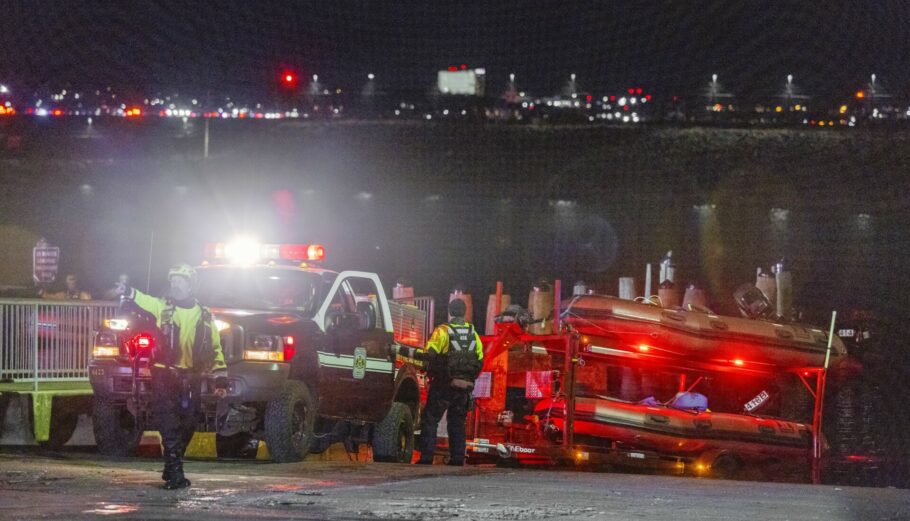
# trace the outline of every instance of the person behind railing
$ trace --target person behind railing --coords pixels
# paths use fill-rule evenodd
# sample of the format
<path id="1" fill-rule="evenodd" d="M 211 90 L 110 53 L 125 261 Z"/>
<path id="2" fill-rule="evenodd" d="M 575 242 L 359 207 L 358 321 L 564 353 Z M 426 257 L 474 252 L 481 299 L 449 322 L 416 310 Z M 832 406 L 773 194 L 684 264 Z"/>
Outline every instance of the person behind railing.
<path id="1" fill-rule="evenodd" d="M 161 349 L 152 353 L 151 383 L 154 394 L 152 411 L 162 438 L 164 465 L 162 476 L 167 490 L 188 488 L 191 483 L 184 475 L 183 456 L 195 430 L 201 408 L 200 397 L 202 376 L 210 371 L 214 377 L 215 395 L 220 399 L 227 395 L 227 372 L 219 334 L 209 309 L 201 305 L 194 296 L 196 284 L 196 272 L 190 265 L 182 264 L 170 269 L 168 276 L 170 287 L 168 297 L 164 299 L 154 297 L 123 284 L 118 284 L 118 291 L 125 301 L 130 301 L 155 317 L 163 339 Z"/>
<path id="2" fill-rule="evenodd" d="M 85 291 L 79 289 L 78 279 L 75 274 L 67 274 L 65 278 L 65 290 L 57 292 L 46 292 L 43 287 L 38 289 L 38 294 L 41 298 L 49 300 L 92 300 L 91 294 Z"/>

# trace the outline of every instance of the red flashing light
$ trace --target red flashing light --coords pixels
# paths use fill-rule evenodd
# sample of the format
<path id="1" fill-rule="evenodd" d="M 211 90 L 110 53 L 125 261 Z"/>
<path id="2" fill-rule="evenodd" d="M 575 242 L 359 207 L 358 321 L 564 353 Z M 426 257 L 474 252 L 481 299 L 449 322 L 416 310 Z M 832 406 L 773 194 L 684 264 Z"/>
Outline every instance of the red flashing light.
<path id="1" fill-rule="evenodd" d="M 611 102 L 615 102 L 617 98 L 615 95 L 611 95 L 609 98 L 609 99 Z"/>
<path id="2" fill-rule="evenodd" d="M 629 95 L 635 94 L 635 89 L 633 88 L 629 88 L 628 90 L 628 94 L 631 94 Z"/>
<path id="3" fill-rule="evenodd" d="M 636 91 L 637 94 L 642 94 L 643 90 L 642 88 L 637 88 Z"/>
<path id="4" fill-rule="evenodd" d="M 449 72 L 455 72 L 459 69 L 457 67 L 453 66 L 449 66 L 448 69 Z"/>
<path id="5" fill-rule="evenodd" d="M 652 95 L 651 94 L 647 94 L 645 97 L 645 98 L 647 101 L 651 101 L 652 97 Z"/>
<path id="6" fill-rule="evenodd" d="M 289 335 L 284 337 L 284 344 L 283 348 L 284 360 L 285 362 L 289 362 L 296 355 L 295 338 Z"/>
<path id="7" fill-rule="evenodd" d="M 587 95 L 586 97 L 586 101 L 589 102 L 591 102 L 593 98 L 592 95 Z"/>
<path id="8" fill-rule="evenodd" d="M 461 66 L 461 70 L 466 70 L 467 66 L 466 64 L 462 64 Z"/>
<path id="9" fill-rule="evenodd" d="M 323 246 L 319 245 L 309 245 L 307 248 L 307 256 L 308 260 L 313 261 L 320 261 L 324 260 L 325 254 L 325 250 Z"/>
<path id="10" fill-rule="evenodd" d="M 284 77 L 284 81 L 287 83 L 293 83 L 294 79 L 294 76 L 291 74 L 286 74 Z"/>

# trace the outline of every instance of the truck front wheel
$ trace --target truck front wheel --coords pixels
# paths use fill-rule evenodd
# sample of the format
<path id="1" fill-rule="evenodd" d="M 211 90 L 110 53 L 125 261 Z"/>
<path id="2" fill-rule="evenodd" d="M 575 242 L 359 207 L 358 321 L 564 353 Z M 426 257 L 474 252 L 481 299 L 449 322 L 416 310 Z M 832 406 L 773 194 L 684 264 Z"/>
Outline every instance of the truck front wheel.
<path id="1" fill-rule="evenodd" d="M 399 402 L 393 402 L 389 411 L 383 420 L 375 427 L 372 441 L 373 459 L 377 462 L 387 462 L 410 463 L 413 455 L 414 445 L 414 433 L 413 416 L 410 409 L 406 404 Z"/>
<path id="2" fill-rule="evenodd" d="M 93 430 L 98 451 L 103 455 L 121 457 L 133 455 L 140 442 L 143 432 L 142 426 L 138 425 L 134 417 L 128 410 L 125 404 L 117 402 L 102 395 L 96 394 L 93 400 Z"/>
<path id="3" fill-rule="evenodd" d="M 301 461 L 309 452 L 314 440 L 314 426 L 317 414 L 314 402 L 306 386 L 302 382 L 290 380 L 286 382 L 282 394 L 268 403 L 265 415 L 264 437 L 273 460 L 280 463 Z"/>

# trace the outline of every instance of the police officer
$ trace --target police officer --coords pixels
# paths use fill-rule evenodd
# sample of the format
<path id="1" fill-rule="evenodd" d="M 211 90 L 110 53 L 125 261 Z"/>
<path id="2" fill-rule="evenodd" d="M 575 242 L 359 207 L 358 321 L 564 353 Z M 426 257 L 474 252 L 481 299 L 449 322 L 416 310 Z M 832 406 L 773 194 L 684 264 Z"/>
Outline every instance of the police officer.
<path id="1" fill-rule="evenodd" d="M 199 419 L 202 374 L 211 371 L 215 377 L 215 395 L 219 398 L 226 396 L 227 381 L 225 364 L 218 332 L 209 310 L 199 304 L 193 296 L 196 283 L 196 272 L 190 265 L 182 264 L 170 269 L 168 276 L 170 288 L 167 298 L 162 299 L 150 296 L 123 284 L 117 285 L 122 297 L 154 316 L 161 331 L 161 346 L 152 356 L 151 380 L 154 397 L 152 408 L 164 446 L 164 469 L 162 475 L 165 490 L 188 488 L 191 483 L 184 475 L 182 458 Z"/>
<path id="2" fill-rule="evenodd" d="M 420 456 L 419 464 L 432 464 L 435 450 L 438 424 L 443 414 L 447 412 L 447 427 L 449 439 L 450 465 L 464 466 L 465 450 L 465 422 L 474 382 L 481 370 L 483 354 L 481 341 L 473 326 L 465 320 L 466 304 L 462 299 L 455 298 L 449 303 L 448 310 L 451 320 L 435 329 L 425 349 L 418 357 L 427 361 L 430 380 L 428 399 L 421 419 Z"/>

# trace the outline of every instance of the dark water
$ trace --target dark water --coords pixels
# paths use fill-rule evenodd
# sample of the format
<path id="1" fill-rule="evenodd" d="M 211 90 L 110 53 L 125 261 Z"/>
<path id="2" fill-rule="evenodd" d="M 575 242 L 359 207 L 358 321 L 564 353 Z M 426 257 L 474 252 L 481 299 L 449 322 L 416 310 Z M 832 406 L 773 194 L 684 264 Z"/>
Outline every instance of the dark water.
<path id="1" fill-rule="evenodd" d="M 907 267 L 910 244 L 906 224 L 910 202 L 910 133 L 865 130 L 847 131 L 760 129 L 549 127 L 407 123 L 211 122 L 211 156 L 203 161 L 202 121 L 132 121 L 39 120 L 22 118 L 0 121 L 0 262 L 0 285 L 29 285 L 31 248 L 40 235 L 63 248 L 62 270 L 77 272 L 96 293 L 109 286 L 118 272 L 129 273 L 138 287 L 145 287 L 150 265 L 152 288 L 163 285 L 166 266 L 178 261 L 199 262 L 205 241 L 225 240 L 243 231 L 264 241 L 318 242 L 327 246 L 327 267 L 377 270 L 388 284 L 404 276 L 420 293 L 441 297 L 457 284 L 473 294 L 481 307 L 500 278 L 522 304 L 533 280 L 561 278 L 565 287 L 580 279 L 606 293 L 616 293 L 618 276 L 636 276 L 641 292 L 644 266 L 673 249 L 681 282 L 704 286 L 715 309 L 732 313 L 732 289 L 782 258 L 794 275 L 796 304 L 812 322 L 826 324 L 832 311 L 868 310 L 882 321 L 881 337 L 864 377 L 846 384 L 828 401 L 829 417 L 844 420 L 827 429 L 841 433 L 833 451 L 896 459 L 908 455 L 901 433 L 908 425 L 902 405 L 907 398 L 904 311 L 908 305 Z M 856 474 L 839 468 L 842 479 Z"/>

